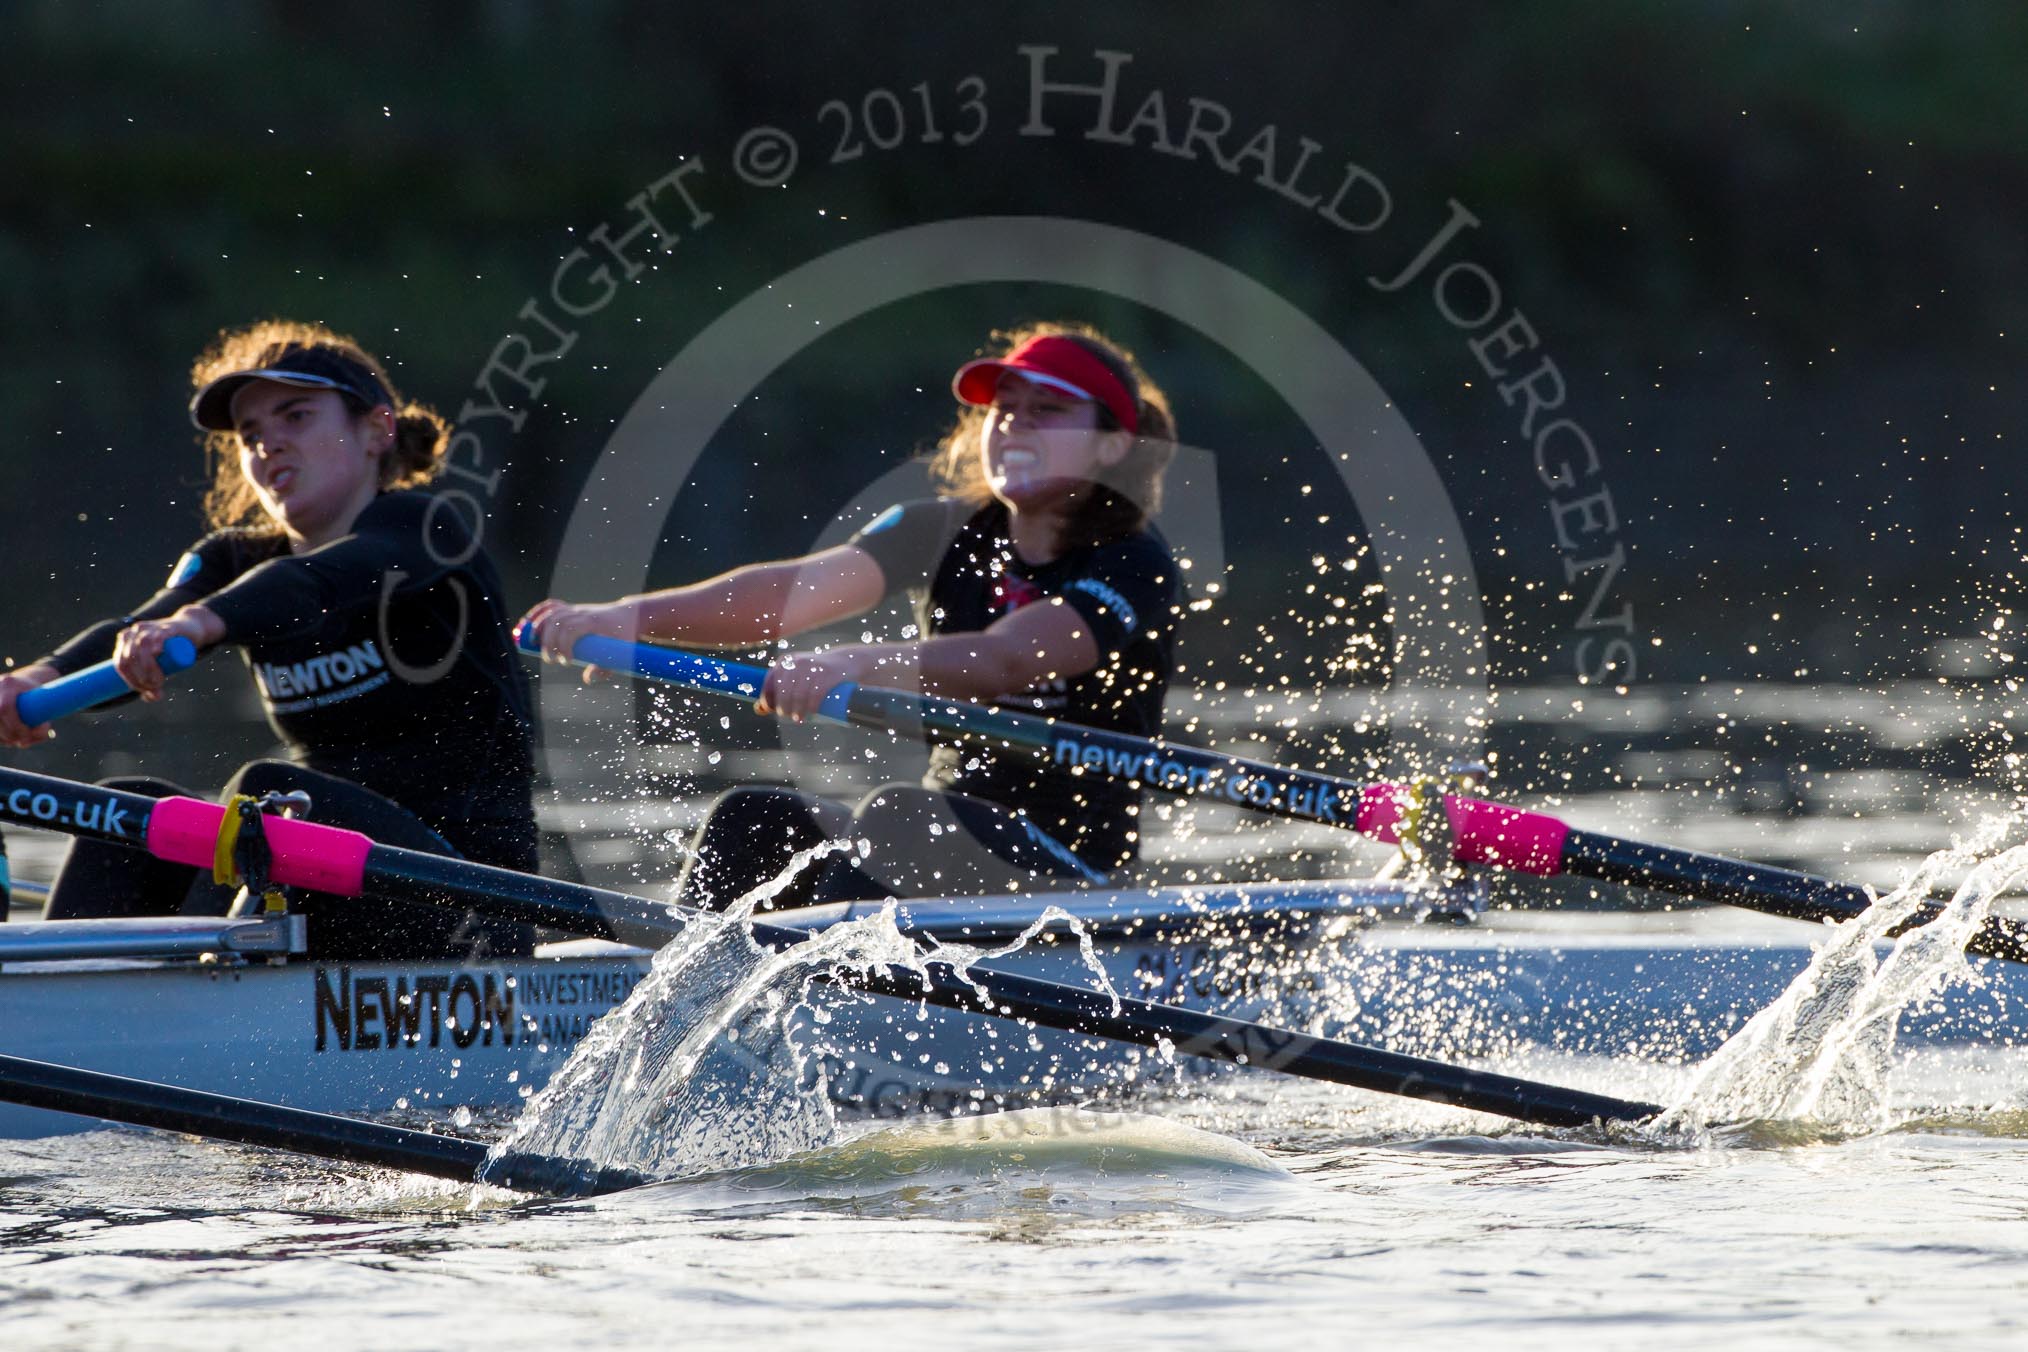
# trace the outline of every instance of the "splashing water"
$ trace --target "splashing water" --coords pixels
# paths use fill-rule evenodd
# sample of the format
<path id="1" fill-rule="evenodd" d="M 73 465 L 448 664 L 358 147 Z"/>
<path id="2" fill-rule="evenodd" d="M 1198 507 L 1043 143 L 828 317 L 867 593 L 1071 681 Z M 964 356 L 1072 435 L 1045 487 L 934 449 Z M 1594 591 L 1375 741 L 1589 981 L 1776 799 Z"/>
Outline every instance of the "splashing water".
<path id="1" fill-rule="evenodd" d="M 1980 858 L 1995 848 L 2008 822 L 1999 822 L 1978 840 L 1932 854 L 1908 881 L 1857 919 L 1841 924 L 1782 996 L 1755 1016 L 1715 1052 L 1656 1125 L 1666 1133 L 1699 1134 L 1719 1123 L 1807 1123 L 1818 1134 L 1876 1131 L 1892 1125 L 1888 1092 L 1901 1013 L 1952 983 L 1976 981 L 1963 949 L 1986 921 L 1996 898 L 2028 871 L 2028 844 Z M 1942 877 L 1969 866 L 1970 872 L 1934 920 L 1901 935 L 1883 960 L 1876 947 L 1926 903 Z"/>
<path id="2" fill-rule="evenodd" d="M 622 1007 L 605 1015 L 491 1153 L 490 1161 L 538 1156 L 552 1162 L 560 1177 L 586 1185 L 604 1169 L 628 1170 L 647 1177 L 669 1178 L 758 1165 L 830 1144 L 837 1131 L 822 1085 L 812 1085 L 802 1051 L 788 1034 L 789 1015 L 799 1004 L 814 1007 L 858 997 L 820 981 L 838 970 L 920 963 L 921 955 L 895 925 L 892 910 L 831 927 L 786 951 L 767 950 L 753 941 L 746 925 L 757 905 L 780 893 L 805 869 L 850 844 L 832 841 L 797 854 L 783 874 L 721 915 L 699 915 L 656 955 L 652 969 Z"/>
<path id="3" fill-rule="evenodd" d="M 949 962 L 961 973 L 966 973 L 977 962 L 1007 957 L 1022 950 L 1054 922 L 1062 921 L 1078 941 L 1081 961 L 1093 975 L 1098 989 L 1109 998 L 1113 1016 L 1121 1012 L 1121 998 L 1097 952 L 1093 935 L 1083 921 L 1059 905 L 1050 904 L 1014 938 L 1003 946 L 987 950 L 961 943 L 932 939 L 932 958 Z"/>

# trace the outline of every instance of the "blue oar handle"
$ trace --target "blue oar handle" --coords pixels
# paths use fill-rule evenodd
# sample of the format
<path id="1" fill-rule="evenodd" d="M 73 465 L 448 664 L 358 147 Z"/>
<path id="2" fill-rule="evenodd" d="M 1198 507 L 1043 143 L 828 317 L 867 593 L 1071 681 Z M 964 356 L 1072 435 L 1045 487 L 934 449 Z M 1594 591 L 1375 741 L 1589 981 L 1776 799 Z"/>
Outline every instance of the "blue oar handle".
<path id="1" fill-rule="evenodd" d="M 16 702 L 16 713 L 23 725 L 35 727 L 131 693 L 130 688 L 109 659 L 19 695 Z M 165 674 L 178 673 L 194 665 L 199 654 L 189 638 L 178 635 L 168 639 L 158 657 L 158 665 Z"/>
<path id="2" fill-rule="evenodd" d="M 580 664 L 658 681 L 706 693 L 758 700 L 768 673 L 763 667 L 697 655 L 610 637 L 588 635 L 576 640 L 570 657 Z M 848 704 L 857 684 L 847 682 L 828 692 L 818 716 L 841 723 L 847 721 Z M 540 655 L 542 648 L 539 636 L 530 625 L 518 626 L 514 640 L 523 652 Z"/>

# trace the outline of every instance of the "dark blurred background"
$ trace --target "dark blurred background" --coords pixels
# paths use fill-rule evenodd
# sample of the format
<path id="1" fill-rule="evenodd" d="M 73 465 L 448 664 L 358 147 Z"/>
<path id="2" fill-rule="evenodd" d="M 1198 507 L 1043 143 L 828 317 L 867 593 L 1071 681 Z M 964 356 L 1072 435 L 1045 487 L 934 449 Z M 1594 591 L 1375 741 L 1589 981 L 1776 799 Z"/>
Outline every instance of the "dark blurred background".
<path id="1" fill-rule="evenodd" d="M 1626 553 L 1614 601 L 1632 604 L 1639 665 L 1626 685 L 1742 679 L 1836 683 L 2003 677 L 2019 627 L 1994 629 L 2020 588 L 2028 275 L 2028 9 L 1990 4 L 1074 5 L 940 11 L 904 4 L 667 6 L 635 0 L 392 5 L 45 1 L 8 6 L 0 183 L 1 653 L 17 663 L 148 593 L 199 529 L 200 455 L 184 414 L 188 363 L 215 329 L 273 314 L 321 319 L 386 354 L 405 392 L 455 414 L 492 349 L 569 250 L 687 156 L 704 157 L 714 219 L 585 326 L 518 435 L 490 443 L 510 465 L 487 528 L 516 609 L 541 598 L 570 511 L 606 435 L 657 371 L 729 305 L 796 265 L 883 231 L 971 214 L 1052 214 L 1143 230 L 1242 269 L 1338 336 L 1398 404 L 1430 453 L 1464 524 L 1492 632 L 1496 685 L 1576 684 L 1579 609 L 1518 421 L 1421 287 L 1382 296 L 1364 278 L 1400 266 L 1460 201 L 1483 222 L 1468 242 L 1568 378 L 1567 408 L 1596 438 Z M 1347 629 L 1298 596 L 1312 557 L 1357 557 L 1357 519 L 1297 420 L 1208 336 L 1106 296 L 1004 287 L 958 289 L 881 311 L 811 345 L 728 418 L 655 566 L 661 582 L 799 548 L 868 481 L 934 438 L 951 412 L 942 382 L 994 324 L 1074 312 L 1125 338 L 1175 394 L 1186 440 L 1216 451 L 1231 593 L 1190 638 L 1201 679 L 1385 682 L 1384 659 L 1343 665 Z M 1353 237 L 1213 164 L 1082 139 L 1082 104 L 1051 111 L 1057 136 L 1020 138 L 1029 75 L 1021 43 L 1058 46 L 1064 78 L 1092 78 L 1099 48 L 1132 52 L 1120 121 L 1155 87 L 1180 128 L 1193 95 L 1231 110 L 1234 148 L 1262 126 L 1318 142 L 1323 187 L 1350 158 L 1387 183 L 1396 214 L 1381 233 Z M 927 87 L 945 137 L 827 164 L 839 123 L 818 108 L 887 88 L 914 120 Z M 731 145 L 757 122 L 795 130 L 804 158 L 789 186 L 766 194 L 729 176 Z M 956 89 L 983 79 L 989 130 L 959 148 Z M 1384 627 L 1384 602 L 1345 585 L 1351 616 Z M 1293 509 L 1308 484 L 1328 525 Z"/>

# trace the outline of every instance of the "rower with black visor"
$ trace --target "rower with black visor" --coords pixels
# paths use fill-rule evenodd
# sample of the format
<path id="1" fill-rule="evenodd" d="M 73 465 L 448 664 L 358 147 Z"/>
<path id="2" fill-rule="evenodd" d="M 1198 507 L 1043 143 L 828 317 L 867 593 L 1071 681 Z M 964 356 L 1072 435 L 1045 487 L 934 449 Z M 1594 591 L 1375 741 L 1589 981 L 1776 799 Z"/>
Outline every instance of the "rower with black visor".
<path id="1" fill-rule="evenodd" d="M 28 748 L 50 737 L 50 728 L 24 725 L 15 706 L 24 692 L 109 658 L 144 702 L 162 698 L 164 644 L 181 636 L 201 650 L 230 645 L 245 660 L 286 758 L 254 760 L 228 779 L 225 796 L 307 793 L 309 819 L 362 831 L 379 841 L 531 872 L 539 862 L 532 798 L 534 759 L 530 692 L 510 642 L 498 574 L 474 534 L 478 524 L 424 489 L 443 469 L 449 427 L 432 409 L 400 398 L 381 363 L 356 342 L 319 325 L 275 320 L 221 333 L 195 364 L 190 412 L 212 460 L 205 515 L 212 530 L 181 556 L 161 588 L 129 614 L 91 625 L 36 662 L 0 677 L 0 744 Z M 291 908 L 307 913 L 311 956 L 380 959 L 466 958 L 529 952 L 532 930 L 440 907 L 299 895 Z M 104 842 L 75 842 L 47 899 L 45 918 L 225 913 L 235 894 L 203 873 Z M 162 779 L 121 777 L 106 784 L 158 796 L 186 792 Z"/>

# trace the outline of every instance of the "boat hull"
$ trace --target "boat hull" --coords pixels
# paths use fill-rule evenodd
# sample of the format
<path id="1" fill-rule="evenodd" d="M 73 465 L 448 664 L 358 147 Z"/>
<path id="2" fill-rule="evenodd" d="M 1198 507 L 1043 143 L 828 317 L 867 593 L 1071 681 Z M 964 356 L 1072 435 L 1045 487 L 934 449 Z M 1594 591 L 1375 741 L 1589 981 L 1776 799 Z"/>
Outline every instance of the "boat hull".
<path id="1" fill-rule="evenodd" d="M 1412 924 L 1413 896 L 1350 884 L 1329 893 L 1266 889 L 909 902 L 903 928 L 946 944 L 998 947 L 1045 900 L 1064 900 L 1085 912 L 1089 951 L 1066 925 L 1054 925 L 986 965 L 1091 988 L 1095 960 L 1116 992 L 1446 1059 L 1499 1062 L 1537 1052 L 1683 1063 L 1704 1057 L 1807 967 L 1819 929 L 1720 911 L 1697 917 L 1493 914 L 1477 925 Z M 649 969 L 650 954 L 592 943 L 557 946 L 555 956 L 471 966 L 441 963 L 237 965 L 125 962 L 10 964 L 0 975 L 0 1047 L 14 1055 L 322 1111 L 395 1117 L 509 1109 L 548 1080 L 597 1017 L 622 1002 Z M 823 1018 L 802 1010 L 792 1031 L 811 1078 L 843 1113 L 883 1118 L 1099 1099 L 1228 1069 L 1189 1056 L 1189 1048 L 1147 1049 L 887 998 L 826 995 Z M 1989 1045 L 2010 1038 L 2028 1004 L 2028 968 L 1974 959 L 1975 982 L 1954 985 L 1902 1017 L 1904 1045 Z M 92 1128 L 91 1120 L 0 1104 L 0 1136 L 24 1138 Z M 817 929 L 859 917 L 866 908 L 835 907 L 773 917 Z"/>
<path id="2" fill-rule="evenodd" d="M 9 963 L 0 973 L 0 1049 L 60 1064 L 322 1111 L 424 1119 L 512 1107 L 555 1073 L 595 1018 L 622 1002 L 648 970 L 652 955 L 592 940 L 550 946 L 550 957 L 490 964 L 292 962 L 285 965 L 126 961 Z M 1253 1017 L 1280 1017 L 1289 1011 L 1282 989 L 1302 989 L 1325 964 L 1317 950 L 1339 942 L 1354 926 L 1420 904 L 1413 892 L 1388 884 L 1346 883 L 927 900 L 904 903 L 903 928 L 946 944 L 1005 945 L 1049 905 L 1077 915 L 1108 978 L 1118 992 Z M 1046 1099 L 1088 1099 L 1137 1083 L 1161 1057 L 1144 1049 L 879 997 L 844 1002 L 827 1025 L 801 1014 L 794 1033 L 816 1083 L 847 1113 L 954 1112 Z M 985 963 L 1023 974 L 1090 987 L 1096 980 L 1067 922 L 1058 920 L 1017 951 Z M 97 1127 L 90 1119 L 0 1104 L 0 1137 L 40 1136 Z M 778 923 L 816 929 L 861 918 L 881 907 L 834 905 L 769 916 Z M 902 1085 L 889 1070 L 904 1063 L 921 1076 Z"/>
<path id="3" fill-rule="evenodd" d="M 48 1062 L 320 1111 L 395 1117 L 507 1106 L 549 1079 L 598 1015 L 622 1002 L 648 968 L 647 954 L 464 965 L 450 963 L 258 964 L 232 968 L 193 963 L 36 964 L 0 973 L 0 1041 L 8 1052 Z M 102 1126 L 91 1119 L 0 1103 L 0 1139 L 45 1136 Z"/>

